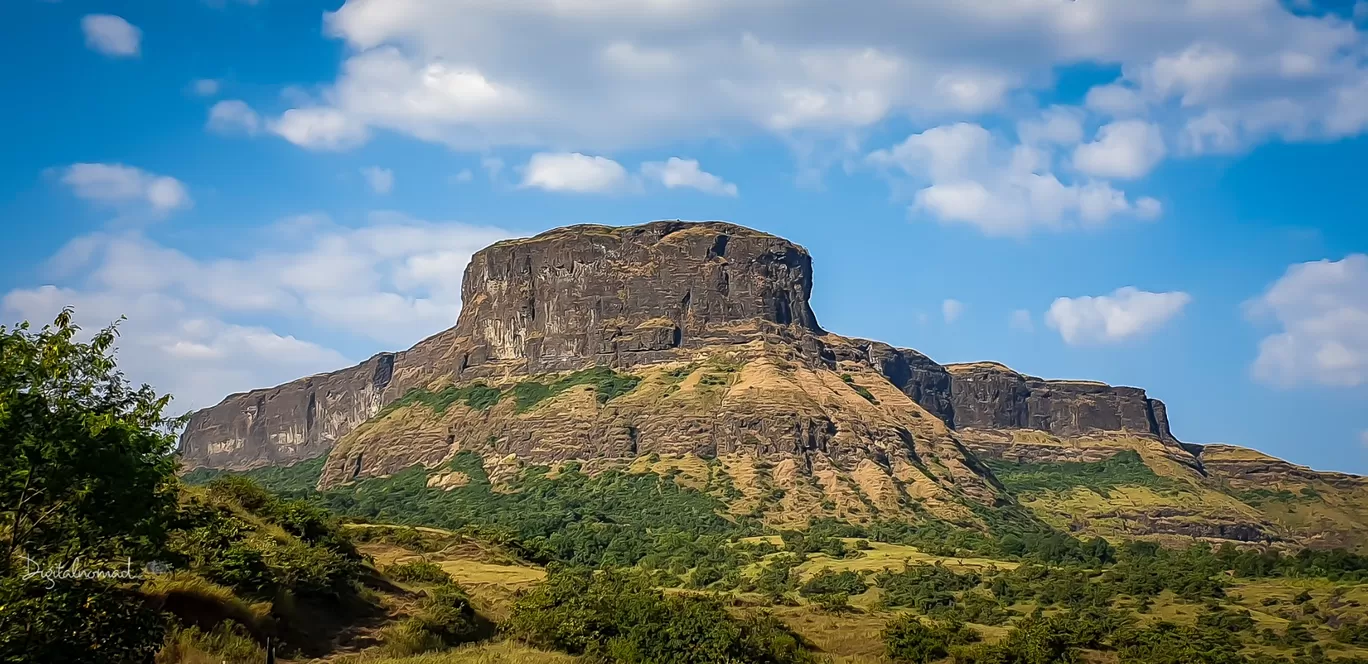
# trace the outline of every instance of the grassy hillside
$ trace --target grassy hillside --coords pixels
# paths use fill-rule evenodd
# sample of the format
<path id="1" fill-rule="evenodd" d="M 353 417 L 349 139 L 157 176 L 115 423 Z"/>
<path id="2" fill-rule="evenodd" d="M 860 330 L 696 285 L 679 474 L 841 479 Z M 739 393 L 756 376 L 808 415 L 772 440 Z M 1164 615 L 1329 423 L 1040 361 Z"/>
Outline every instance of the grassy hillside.
<path id="1" fill-rule="evenodd" d="M 366 558 L 398 585 L 418 589 L 434 577 L 458 583 L 477 614 L 502 625 L 501 639 L 415 659 L 392 656 L 382 636 L 359 653 L 335 655 L 330 662 L 560 662 L 602 659 L 627 662 L 662 645 L 643 636 L 712 606 L 685 602 L 644 623 L 654 627 L 638 632 L 633 619 L 577 600 L 583 594 L 604 593 L 606 605 L 680 596 L 718 602 L 742 622 L 772 616 L 761 642 L 778 649 L 792 637 L 803 652 L 835 662 L 924 661 L 897 649 L 924 646 L 936 657 L 959 662 L 1215 662 L 1235 664 L 1342 661 L 1368 657 L 1368 559 L 1341 552 L 1289 554 L 1190 543 L 1174 549 L 1137 541 L 1076 538 L 1008 508 L 985 516 L 986 529 L 966 529 L 929 517 L 919 522 L 812 520 L 801 530 L 782 530 L 737 513 L 736 505 L 754 483 L 726 472 L 727 463 L 688 457 L 643 457 L 630 465 L 526 467 L 496 484 L 477 456 L 461 455 L 445 468 L 415 469 L 313 494 L 309 467 L 248 472 L 351 519 L 344 532 Z M 1044 464 L 993 462 L 998 477 L 1028 506 L 1077 500 L 1086 493 L 1101 501 L 1133 500 L 1145 492 L 1173 501 L 1192 494 L 1191 485 L 1154 471 L 1138 453 L 1122 453 L 1098 463 Z M 576 567 L 618 570 L 615 585 L 599 587 L 570 575 Z M 567 637 L 549 627 L 587 619 L 606 622 L 594 636 Z M 1011 659 L 1034 644 L 1049 644 L 1044 659 Z M 706 631 L 675 636 L 681 644 L 709 638 Z"/>

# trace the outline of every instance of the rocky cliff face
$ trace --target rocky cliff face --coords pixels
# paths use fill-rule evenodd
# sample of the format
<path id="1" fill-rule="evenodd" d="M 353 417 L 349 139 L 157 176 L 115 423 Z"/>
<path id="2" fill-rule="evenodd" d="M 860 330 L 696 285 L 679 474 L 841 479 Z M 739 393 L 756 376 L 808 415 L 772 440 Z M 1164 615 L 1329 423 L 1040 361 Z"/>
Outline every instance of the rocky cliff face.
<path id="1" fill-rule="evenodd" d="M 766 322 L 807 332 L 820 332 L 808 300 L 812 284 L 811 260 L 806 250 L 785 240 L 731 224 L 713 223 L 658 222 L 636 227 L 577 226 L 548 232 L 529 239 L 500 242 L 476 254 L 465 272 L 462 313 L 456 330 L 470 344 L 461 369 L 497 361 L 523 361 L 528 374 L 580 368 L 587 362 L 623 366 L 660 360 L 667 351 L 726 340 L 728 328 L 738 323 Z"/>
<path id="2" fill-rule="evenodd" d="M 1004 501 L 1003 488 L 979 457 L 1022 463 L 1097 462 L 1134 449 L 1155 472 L 1190 487 L 1184 491 L 1150 495 L 1119 508 L 1040 503 L 1041 512 L 1094 532 L 1120 515 L 1126 533 L 1268 539 L 1300 527 L 1236 495 L 1269 482 L 1345 494 L 1332 527 L 1344 532 L 1368 531 L 1368 515 L 1354 505 L 1368 494 L 1360 478 L 1345 478 L 1215 449 L 1181 444 L 1171 434 L 1164 405 L 1137 388 L 1029 377 L 994 362 L 941 365 L 917 351 L 823 332 L 808 303 L 814 275 L 807 251 L 781 238 L 726 223 L 665 221 L 630 227 L 576 226 L 496 244 L 477 253 L 464 273 L 462 313 L 456 325 L 401 352 L 382 353 L 357 366 L 231 397 L 193 415 L 180 443 L 184 465 L 239 470 L 329 455 L 320 484 L 328 486 L 423 465 L 435 471 L 460 451 L 477 451 L 496 469 L 567 461 L 607 462 L 656 455 L 711 458 L 770 487 L 744 500 L 759 506 L 779 494 L 788 515 L 856 517 L 902 513 L 910 504 L 955 520 L 971 519 L 968 504 L 993 505 Z"/>
<path id="3" fill-rule="evenodd" d="M 222 404 L 193 413 L 181 441 L 181 455 L 187 469 L 201 466 L 239 470 L 312 458 L 328 452 L 334 443 L 408 390 L 438 380 L 458 381 L 512 373 L 534 374 L 606 364 L 620 367 L 669 359 L 679 351 L 717 343 L 742 343 L 767 334 L 798 338 L 820 331 L 808 302 L 812 281 L 811 259 L 803 248 L 771 235 L 720 222 L 692 223 L 663 221 L 632 227 L 577 226 L 557 229 L 532 238 L 500 242 L 478 253 L 466 269 L 463 291 L 464 309 L 455 327 L 424 340 L 405 352 L 381 354 L 358 366 L 226 398 Z"/>

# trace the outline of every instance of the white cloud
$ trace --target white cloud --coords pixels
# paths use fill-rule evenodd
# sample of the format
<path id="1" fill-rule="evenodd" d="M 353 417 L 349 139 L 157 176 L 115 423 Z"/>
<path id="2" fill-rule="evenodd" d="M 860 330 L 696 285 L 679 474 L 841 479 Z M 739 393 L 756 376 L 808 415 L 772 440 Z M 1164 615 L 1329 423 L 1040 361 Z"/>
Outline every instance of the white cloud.
<path id="1" fill-rule="evenodd" d="M 1087 93 L 1085 99 L 1085 106 L 1089 109 L 1107 115 L 1122 117 L 1143 114 L 1146 109 L 1146 102 L 1135 89 L 1116 83 L 1094 86 Z"/>
<path id="2" fill-rule="evenodd" d="M 240 100 L 223 100 L 211 107 L 208 120 L 206 125 L 209 130 L 222 134 L 241 133 L 248 135 L 255 135 L 260 131 L 262 124 L 261 119 L 257 112 L 246 103 Z"/>
<path id="3" fill-rule="evenodd" d="M 474 179 L 474 174 L 472 170 L 467 168 L 468 169 L 463 169 L 450 177 L 450 180 L 455 183 L 462 184 L 470 182 Z"/>
<path id="4" fill-rule="evenodd" d="M 1157 125 L 1137 120 L 1122 120 L 1099 128 L 1095 142 L 1077 146 L 1073 156 L 1074 167 L 1087 174 L 1099 177 L 1131 179 L 1143 177 L 1164 158 L 1166 149 L 1161 131 Z"/>
<path id="5" fill-rule="evenodd" d="M 659 182 L 669 189 L 680 188 L 692 188 L 709 194 L 733 197 L 738 195 L 737 185 L 727 182 L 715 175 L 701 170 L 698 160 L 671 157 L 665 162 L 646 162 L 641 165 L 642 174 L 648 178 Z"/>
<path id="6" fill-rule="evenodd" d="M 268 124 L 272 132 L 301 147 L 319 150 L 342 150 L 362 143 L 368 138 L 368 132 L 364 124 L 335 109 L 320 107 L 292 108 Z"/>
<path id="7" fill-rule="evenodd" d="M 1263 338 L 1252 374 L 1262 382 L 1284 387 L 1310 383 L 1333 386 L 1356 386 L 1368 383 L 1368 254 L 1354 254 L 1338 261 L 1323 260 L 1292 265 L 1263 295 L 1248 304 L 1248 312 L 1255 320 L 1272 319 L 1281 325 L 1283 331 Z"/>
<path id="8" fill-rule="evenodd" d="M 76 196 L 117 210 L 130 217 L 145 215 L 160 217 L 177 210 L 190 207 L 193 202 L 185 185 L 173 177 L 154 174 L 138 168 L 120 164 L 78 163 L 62 169 L 60 179 Z"/>
<path id="9" fill-rule="evenodd" d="M 75 306 L 78 320 L 91 329 L 128 315 L 120 345 L 120 364 L 134 380 L 148 382 L 177 396 L 177 409 L 210 405 L 231 392 L 272 385 L 312 373 L 346 366 L 348 358 L 324 345 L 279 330 L 292 327 L 336 336 L 369 337 L 397 350 L 452 325 L 459 311 L 462 273 L 473 251 L 511 235 L 499 229 L 451 223 L 432 224 L 391 214 L 377 214 L 366 227 L 340 228 L 313 214 L 258 229 L 264 248 L 244 258 L 196 257 L 136 233 L 103 233 L 75 238 L 48 262 L 59 284 L 11 290 L 0 299 L 0 311 L 6 321 L 48 321 L 64 306 Z M 272 330 L 260 322 L 272 320 Z"/>
<path id="10" fill-rule="evenodd" d="M 393 190 L 394 182 L 394 175 L 392 170 L 373 166 L 360 169 L 362 174 L 372 191 L 378 194 L 385 195 L 389 194 Z"/>
<path id="11" fill-rule="evenodd" d="M 230 393 L 282 383 L 309 374 L 341 368 L 350 361 L 337 351 L 257 326 L 237 325 L 195 312 L 187 302 L 153 293 L 112 295 L 49 286 L 14 290 L 0 298 L 0 309 L 8 321 L 28 320 L 37 326 L 50 321 L 65 306 L 75 307 L 76 320 L 88 334 L 126 315 L 117 344 L 120 367 L 134 383 L 146 383 L 174 396 L 171 412 L 177 413 L 212 405 Z"/>
<path id="12" fill-rule="evenodd" d="M 464 149 L 483 150 L 502 145 L 591 154 L 666 144 L 681 140 L 771 131 L 804 143 L 816 133 L 838 141 L 889 118 L 911 117 L 920 127 L 981 119 L 1053 85 L 1058 68 L 1081 63 L 1120 65 L 1122 76 L 1088 93 L 1087 109 L 1110 117 L 1158 117 L 1167 135 L 1176 135 L 1190 119 L 1214 111 L 1234 117 L 1242 147 L 1273 137 L 1301 140 L 1363 129 L 1352 123 L 1330 126 L 1338 98 L 1365 76 L 1364 37 L 1344 18 L 1294 14 L 1276 0 L 1027 2 L 1001 4 L 870 1 L 855 11 L 835 0 L 763 0 L 758 3 L 609 0 L 599 3 L 558 0 L 494 3 L 473 0 L 348 0 L 325 17 L 325 31 L 350 47 L 335 79 L 309 103 L 341 113 L 356 126 L 358 143 L 370 128 L 385 128 Z M 982 36 L 971 48 L 961 38 L 967 33 Z"/>
<path id="13" fill-rule="evenodd" d="M 954 299 L 945 299 L 942 303 L 942 312 L 944 321 L 948 324 L 956 321 L 962 314 L 965 308 L 964 304 Z"/>
<path id="14" fill-rule="evenodd" d="M 130 57 L 139 55 L 142 31 L 119 16 L 104 14 L 92 14 L 82 17 L 81 24 L 87 47 L 102 54 L 113 57 Z"/>
<path id="15" fill-rule="evenodd" d="M 1009 317 L 1009 327 L 1014 330 L 1030 333 L 1034 331 L 1034 324 L 1030 310 L 1021 309 L 1013 311 Z"/>
<path id="16" fill-rule="evenodd" d="M 914 211 L 925 213 L 942 222 L 969 224 L 990 235 L 1022 235 L 1037 229 L 1060 229 L 1075 225 L 1095 226 L 1124 215 L 1152 218 L 1161 211 L 1158 202 L 1149 198 L 1134 202 L 1106 181 L 1078 179 L 1066 184 L 1054 173 L 1055 151 L 1078 135 L 1067 112 L 1049 111 L 1042 120 L 1022 122 L 1017 131 L 1028 141 L 1012 145 L 996 137 L 979 124 L 961 123 L 936 127 L 912 135 L 899 145 L 869 154 L 865 161 L 879 167 L 896 169 L 910 178 Z"/>
<path id="17" fill-rule="evenodd" d="M 593 193 L 608 193 L 622 190 L 630 184 L 627 171 L 616 161 L 600 156 L 590 156 L 578 153 L 538 153 L 533 155 L 522 171 L 523 177 L 520 187 L 541 189 L 556 192 Z"/>
<path id="18" fill-rule="evenodd" d="M 218 94 L 221 88 L 221 82 L 215 79 L 197 79 L 191 83 L 191 89 L 196 95 L 203 96 L 213 96 Z"/>
<path id="19" fill-rule="evenodd" d="M 1104 296 L 1062 297 L 1056 299 L 1045 314 L 1046 326 L 1058 331 L 1065 342 L 1071 345 L 1080 345 L 1114 343 L 1146 334 L 1160 327 L 1177 315 L 1191 302 L 1191 297 L 1185 292 L 1156 293 L 1139 290 L 1133 287 L 1124 287 Z"/>

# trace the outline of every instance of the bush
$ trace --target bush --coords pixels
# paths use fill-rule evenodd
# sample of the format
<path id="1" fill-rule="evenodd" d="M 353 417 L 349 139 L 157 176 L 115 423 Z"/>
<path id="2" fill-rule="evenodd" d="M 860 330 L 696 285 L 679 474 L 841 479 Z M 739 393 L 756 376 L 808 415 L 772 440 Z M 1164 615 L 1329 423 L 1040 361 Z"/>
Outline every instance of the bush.
<path id="1" fill-rule="evenodd" d="M 808 596 L 838 593 L 850 596 L 862 594 L 867 590 L 864 582 L 858 573 L 850 571 L 835 572 L 828 568 L 824 568 L 812 577 L 799 588 L 800 595 Z"/>
<path id="2" fill-rule="evenodd" d="M 435 588 L 424 598 L 417 613 L 400 623 L 382 630 L 382 639 L 385 651 L 392 656 L 404 656 L 444 649 L 475 640 L 489 626 L 474 610 L 466 593 L 456 584 L 446 584 Z"/>
<path id="3" fill-rule="evenodd" d="M 510 633 L 540 648 L 553 649 L 622 664 L 763 662 L 777 664 L 804 664 L 815 660 L 798 638 L 770 615 L 734 618 L 716 598 L 692 595 L 665 595 L 645 584 L 641 577 L 611 570 L 596 574 L 590 571 L 553 568 L 546 581 L 516 601 L 507 627 Z"/>
<path id="4" fill-rule="evenodd" d="M 948 656 L 950 646 L 972 643 L 979 640 L 979 634 L 957 622 L 938 622 L 928 623 L 914 615 L 904 614 L 887 623 L 882 635 L 887 656 L 893 661 L 918 664 L 937 661 Z"/>
<path id="5" fill-rule="evenodd" d="M 0 662 L 34 664 L 122 664 L 147 661 L 162 643 L 164 634 L 163 618 L 139 593 L 101 581 L 89 580 L 58 580 L 50 586 L 41 579 L 23 580 L 17 577 L 2 577 L 0 581 Z"/>
<path id="6" fill-rule="evenodd" d="M 383 573 L 392 580 L 411 583 L 429 583 L 444 584 L 451 583 L 451 577 L 439 565 L 424 561 L 414 561 L 403 563 L 394 564 L 384 568 Z"/>

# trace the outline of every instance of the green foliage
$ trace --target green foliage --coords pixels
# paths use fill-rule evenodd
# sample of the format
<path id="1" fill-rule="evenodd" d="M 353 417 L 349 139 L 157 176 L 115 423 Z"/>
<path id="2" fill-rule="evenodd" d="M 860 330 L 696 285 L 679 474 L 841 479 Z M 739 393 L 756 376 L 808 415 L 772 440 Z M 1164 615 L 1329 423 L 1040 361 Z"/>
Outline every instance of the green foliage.
<path id="1" fill-rule="evenodd" d="M 800 594 L 806 596 L 822 595 L 840 593 L 850 596 L 864 593 L 867 588 L 862 578 L 858 573 L 851 571 L 836 572 L 830 569 L 822 569 L 802 585 L 799 590 Z"/>
<path id="2" fill-rule="evenodd" d="M 19 556 L 44 564 L 61 564 L 80 557 L 114 559 L 130 556 L 144 561 L 155 551 L 164 534 L 162 524 L 175 505 L 174 421 L 162 416 L 171 397 L 157 395 L 149 386 L 133 389 L 116 367 L 112 346 L 118 331 L 112 326 L 96 333 L 88 344 L 75 341 L 79 328 L 71 322 L 72 311 L 64 310 L 53 323 L 34 333 L 25 322 L 12 329 L 0 325 L 0 482 L 0 574 L 14 566 Z"/>
<path id="3" fill-rule="evenodd" d="M 448 648 L 475 640 L 489 631 L 491 625 L 477 614 L 464 590 L 446 577 L 444 582 L 429 591 L 422 600 L 416 613 L 400 623 L 388 626 L 381 635 L 385 651 L 392 656 L 404 656 Z"/>
<path id="4" fill-rule="evenodd" d="M 149 386 L 134 389 L 117 369 L 112 345 L 118 333 L 114 326 L 98 331 L 88 343 L 79 342 L 71 311 L 66 309 L 48 326 L 34 333 L 26 322 L 11 329 L 0 325 L 0 662 L 87 662 L 94 664 L 145 661 L 162 640 L 162 618 L 142 597 L 113 578 L 45 578 L 19 573 L 29 568 L 86 572 L 105 564 L 126 574 L 154 557 L 164 541 L 167 520 L 176 508 L 172 431 L 179 422 L 162 416 L 170 397 L 157 395 Z"/>
<path id="5" fill-rule="evenodd" d="M 90 579 L 61 579 L 48 583 L 39 578 L 26 580 L 16 576 L 0 577 L 0 662 L 7 664 L 122 664 L 145 661 L 163 641 L 164 624 L 159 613 L 138 593 L 105 581 Z"/>
<path id="6" fill-rule="evenodd" d="M 903 614 L 888 622 L 883 631 L 882 638 L 888 658 L 894 662 L 918 664 L 938 661 L 948 656 L 950 646 L 969 644 L 980 640 L 978 633 L 958 622 L 926 622 L 912 614 Z"/>
<path id="7" fill-rule="evenodd" d="M 181 476 L 181 480 L 185 485 L 196 486 L 206 485 L 217 478 L 225 476 L 240 476 L 248 478 L 265 490 L 278 496 L 302 498 L 313 494 L 327 459 L 327 454 L 316 458 L 297 462 L 288 466 L 270 466 L 244 471 L 228 471 L 206 468 L 197 468 Z"/>
<path id="8" fill-rule="evenodd" d="M 411 583 L 425 583 L 446 584 L 452 582 L 451 578 L 439 565 L 424 561 L 413 561 L 387 566 L 382 572 L 389 578 L 396 581 Z"/>
<path id="9" fill-rule="evenodd" d="M 818 594 L 811 597 L 812 602 L 817 606 L 819 610 L 829 613 L 842 613 L 855 610 L 849 603 L 849 595 L 844 592 L 828 593 Z"/>
<path id="10" fill-rule="evenodd" d="M 779 532 L 784 550 L 800 555 L 815 553 L 822 553 L 834 558 L 844 558 L 848 552 L 847 547 L 840 539 L 817 532 L 809 532 L 787 530 Z"/>
<path id="11" fill-rule="evenodd" d="M 644 583 L 640 578 L 610 570 L 595 574 L 589 570 L 553 569 L 547 580 L 515 603 L 507 628 L 510 633 L 538 647 L 588 655 L 591 659 L 628 664 L 701 664 L 741 662 L 796 664 L 816 661 L 797 637 L 772 616 L 763 614 L 736 618 L 716 598 L 687 594 L 665 595 Z"/>
<path id="12" fill-rule="evenodd" d="M 382 408 L 375 417 L 380 418 L 400 408 L 420 404 L 437 414 L 442 414 L 452 405 L 459 402 L 474 410 L 484 411 L 496 405 L 502 397 L 502 391 L 477 382 L 469 385 L 459 387 L 449 386 L 435 393 L 423 388 L 412 388 L 398 399 Z"/>
<path id="13" fill-rule="evenodd" d="M 1101 462 L 1060 462 L 1038 463 L 985 460 L 988 466 L 1009 491 L 1026 496 L 1046 492 L 1066 492 L 1082 486 L 1104 496 L 1110 496 L 1110 491 L 1120 486 L 1143 486 L 1161 490 L 1177 488 L 1178 484 L 1171 480 L 1156 475 L 1143 461 L 1136 451 L 1127 450 Z"/>
<path id="14" fill-rule="evenodd" d="M 957 574 L 938 564 L 907 566 L 900 572 L 885 570 L 874 575 L 875 583 L 884 590 L 883 603 L 890 607 L 911 607 L 927 613 L 937 607 L 947 607 L 956 602 L 956 593 L 978 586 L 981 578 L 973 573 Z"/>
<path id="15" fill-rule="evenodd" d="M 1129 627 L 1130 621 L 1120 614 L 1103 610 L 1088 610 L 1079 612 L 1069 612 L 1047 617 L 1037 612 L 1017 623 L 1005 638 L 993 644 L 984 644 L 956 652 L 956 662 L 966 664 L 1068 664 L 1081 661 L 1079 654 L 1080 649 L 1104 647 L 1113 635 Z"/>
<path id="16" fill-rule="evenodd" d="M 526 412 L 542 401 L 573 387 L 580 385 L 592 385 L 596 392 L 597 399 L 601 404 L 631 391 L 640 383 L 640 377 L 618 373 L 607 367 L 597 366 L 592 368 L 574 372 L 565 377 L 548 384 L 535 381 L 523 381 L 514 386 L 512 392 L 516 402 L 518 412 Z"/>
<path id="17" fill-rule="evenodd" d="M 742 555 L 725 544 L 730 536 L 755 534 L 759 527 L 726 519 L 725 505 L 715 498 L 655 475 L 609 471 L 590 478 L 571 465 L 553 480 L 546 477 L 545 468 L 532 468 L 510 482 L 509 490 L 494 491 L 478 455 L 463 452 L 454 459 L 450 467 L 471 477 L 467 485 L 447 490 L 426 487 L 426 471 L 419 466 L 387 478 L 373 478 L 320 495 L 319 500 L 337 513 L 384 522 L 429 525 L 455 530 L 472 524 L 504 531 L 519 541 L 527 558 L 540 561 L 555 560 L 595 567 L 607 565 L 629 566 L 648 559 L 653 567 L 667 567 L 676 560 L 686 571 L 705 559 L 718 564 Z"/>
<path id="18" fill-rule="evenodd" d="M 268 598 L 282 590 L 310 597 L 335 599 L 350 594 L 360 570 L 360 557 L 334 519 L 319 507 L 300 501 L 277 498 L 243 476 L 223 476 L 213 481 L 203 497 L 190 495 L 184 502 L 170 525 L 165 557 L 176 569 L 189 570 L 249 595 Z M 273 536 L 272 528 L 279 528 L 290 537 Z"/>

